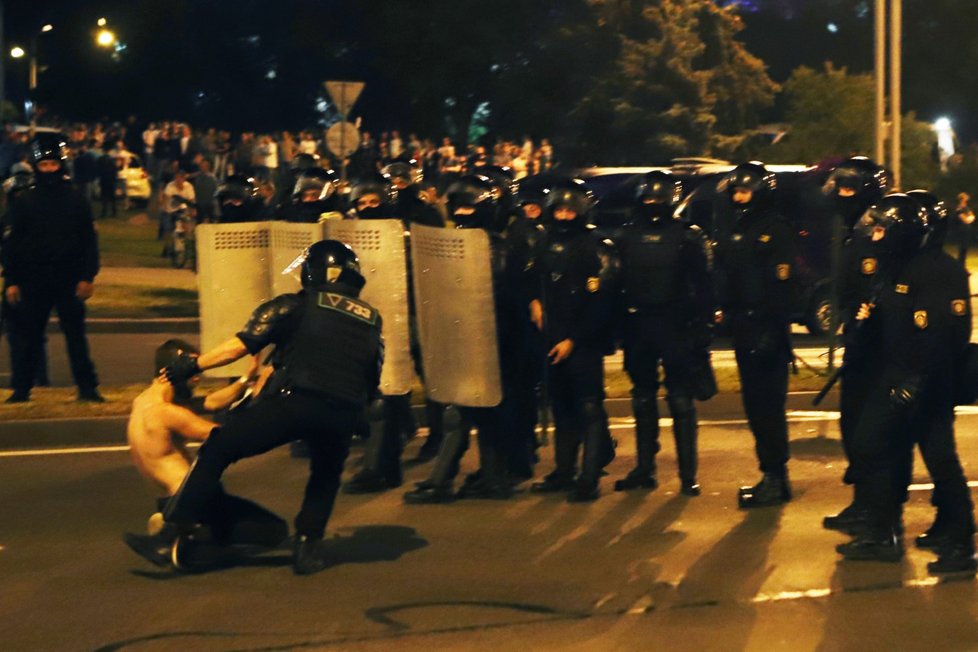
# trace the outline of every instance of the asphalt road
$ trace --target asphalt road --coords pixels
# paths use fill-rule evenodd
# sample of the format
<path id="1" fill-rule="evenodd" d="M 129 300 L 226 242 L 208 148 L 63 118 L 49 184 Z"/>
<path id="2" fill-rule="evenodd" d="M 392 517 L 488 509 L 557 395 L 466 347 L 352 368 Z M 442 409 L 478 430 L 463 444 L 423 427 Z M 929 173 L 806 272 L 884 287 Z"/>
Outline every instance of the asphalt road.
<path id="1" fill-rule="evenodd" d="M 941 582 L 927 576 L 925 565 L 932 555 L 911 549 L 902 564 L 840 562 L 833 547 L 845 537 L 820 529 L 820 518 L 846 503 L 836 425 L 831 414 L 794 413 L 791 422 L 795 500 L 787 506 L 746 513 L 735 509 L 736 486 L 756 479 L 750 435 L 741 421 L 712 421 L 702 425 L 700 477 L 705 495 L 691 500 L 677 495 L 674 453 L 667 427 L 659 460 L 662 486 L 652 494 L 606 494 L 594 504 L 580 505 L 523 493 L 506 502 L 470 501 L 440 506 L 406 506 L 397 491 L 371 496 L 341 496 L 329 530 L 332 567 L 314 577 L 293 577 L 288 552 L 268 554 L 245 566 L 202 575 L 174 576 L 161 573 L 123 547 L 121 532 L 141 530 L 151 509 L 151 496 L 135 472 L 124 449 L 0 453 L 0 639 L 8 650 L 281 650 L 304 649 L 385 650 L 892 650 L 978 649 L 978 586 L 972 578 Z M 291 518 L 297 507 L 306 475 L 305 465 L 277 451 L 232 467 L 226 476 L 227 487 Z M 970 409 L 959 420 L 959 447 L 969 475 L 978 478 L 978 420 Z M 925 529 L 933 515 L 926 486 L 915 487 L 906 515 L 908 538 Z M 622 444 L 604 488 L 632 466 L 634 450 L 629 422 L 618 421 L 614 431 Z M 409 483 L 425 476 L 427 466 L 409 470 Z M 551 469 L 549 448 L 538 472 Z M 917 482 L 926 482 L 918 462 Z"/>

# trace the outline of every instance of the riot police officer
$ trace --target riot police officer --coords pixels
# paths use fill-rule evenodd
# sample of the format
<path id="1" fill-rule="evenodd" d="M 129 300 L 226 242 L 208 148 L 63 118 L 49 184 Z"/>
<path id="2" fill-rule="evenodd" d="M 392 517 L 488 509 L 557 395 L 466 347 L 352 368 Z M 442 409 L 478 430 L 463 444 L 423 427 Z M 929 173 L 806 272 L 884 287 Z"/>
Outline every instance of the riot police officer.
<path id="1" fill-rule="evenodd" d="M 674 423 L 673 427 L 682 493 L 688 496 L 699 496 L 700 488 L 696 481 L 697 457 L 697 416 L 694 402 L 695 370 L 699 368 L 693 358 L 701 355 L 711 341 L 715 305 L 705 238 L 698 227 L 684 224 L 675 218 L 674 211 L 682 192 L 681 183 L 668 172 L 656 171 L 647 174 L 637 188 L 632 218 L 616 242 L 620 258 L 625 320 L 624 354 L 625 368 L 633 383 L 632 402 L 636 426 L 637 462 L 635 468 L 615 484 L 616 490 L 657 488 L 655 457 L 660 448 L 657 401 L 660 362 L 664 368 L 668 404 Z"/>
<path id="2" fill-rule="evenodd" d="M 459 429 L 447 432 L 430 477 L 404 496 L 405 502 L 414 504 L 451 502 L 457 498 L 505 499 L 511 497 L 513 484 L 532 475 L 531 443 L 516 425 L 516 395 L 529 358 L 525 353 L 526 331 L 529 324 L 523 295 L 519 288 L 520 270 L 511 265 L 511 253 L 505 241 L 493 232 L 498 211 L 498 198 L 489 179 L 481 175 L 465 175 L 449 187 L 446 194 L 450 218 L 457 228 L 482 229 L 490 233 L 494 309 L 502 391 L 502 401 L 492 408 L 458 407 L 463 421 Z M 477 429 L 480 465 L 478 471 L 469 476 L 456 495 L 451 486 L 467 447 L 472 426 Z"/>
<path id="3" fill-rule="evenodd" d="M 909 474 L 906 461 L 916 437 L 935 482 L 935 500 L 943 517 L 940 527 L 922 540 L 935 547 L 940 559 L 927 565 L 931 572 L 975 571 L 971 496 L 959 462 L 953 454 L 953 413 L 955 389 L 955 362 L 964 356 L 971 329 L 970 295 L 966 271 L 952 259 L 922 246 L 926 233 L 927 209 L 910 196 L 891 193 L 868 211 L 856 226 L 857 233 L 879 243 L 881 255 L 895 260 L 876 301 L 862 304 L 856 318 L 873 335 L 860 341 L 862 346 L 877 348 L 879 363 L 859 418 L 851 447 L 853 479 L 864 500 L 867 521 L 850 542 L 836 547 L 846 559 L 896 561 L 902 557 L 902 504 L 905 499 Z"/>
<path id="4" fill-rule="evenodd" d="M 259 398 L 247 410 L 231 413 L 225 425 L 215 429 L 200 449 L 196 461 L 178 493 L 169 502 L 164 513 L 165 525 L 156 536 L 126 535 L 125 540 L 133 550 L 156 565 L 182 568 L 193 555 L 194 544 L 207 536 L 194 526 L 204 519 L 219 490 L 219 479 L 228 465 L 298 439 L 306 440 L 310 453 L 310 473 L 301 510 L 295 520 L 296 535 L 293 570 L 297 574 L 310 574 L 326 568 L 327 562 L 317 549 L 335 500 L 352 433 L 365 405 L 377 392 L 383 355 L 380 314 L 371 306 L 358 298 L 364 282 L 355 253 L 343 243 L 326 239 L 310 246 L 301 262 L 302 291 L 278 296 L 256 308 L 243 331 L 200 357 L 187 352 L 163 370 L 170 382 L 179 383 L 208 369 L 218 367 L 274 344 L 273 372 Z M 336 344 L 324 348 L 323 341 Z"/>
<path id="5" fill-rule="evenodd" d="M 729 208 L 731 220 L 718 236 L 716 244 L 717 289 L 721 312 L 719 317 L 730 329 L 741 381 L 743 406 L 754 438 L 762 479 L 756 485 L 739 489 L 739 504 L 742 509 L 782 504 L 791 498 L 787 469 L 789 450 L 785 408 L 791 352 L 789 335 L 790 311 L 793 304 L 793 235 L 786 221 L 771 207 L 777 178 L 760 163 L 739 164 L 718 182 L 722 208 Z"/>
<path id="6" fill-rule="evenodd" d="M 218 188 L 215 196 L 219 209 L 218 223 L 237 223 L 255 221 L 259 219 L 259 211 L 261 203 L 258 187 L 252 179 L 246 176 L 236 174 L 228 177 Z"/>
<path id="7" fill-rule="evenodd" d="M 29 400 L 43 346 L 45 330 L 52 308 L 57 311 L 61 328 L 65 335 L 72 374 L 78 389 L 78 400 L 100 402 L 104 400 L 97 390 L 98 380 L 89 353 L 85 330 L 85 302 L 94 293 L 94 279 L 99 270 L 99 253 L 90 205 L 81 192 L 71 185 L 65 168 L 67 159 L 63 143 L 39 137 L 30 144 L 37 185 L 16 194 L 12 199 L 7 216 L 2 250 L 6 316 L 11 332 L 12 383 L 14 391 L 6 402 L 24 402 Z"/>
<path id="8" fill-rule="evenodd" d="M 610 242 L 597 239 L 588 228 L 587 217 L 592 205 L 591 193 L 575 179 L 550 190 L 547 206 L 549 224 L 544 245 L 540 247 L 527 271 L 527 290 L 529 294 L 531 320 L 543 332 L 550 365 L 548 371 L 549 396 L 555 419 L 555 470 L 530 488 L 538 493 L 568 491 L 568 501 L 575 502 L 595 500 L 600 495 L 599 480 L 601 471 L 614 457 L 604 406 L 603 359 L 607 347 L 609 304 L 614 288 L 617 259 Z M 580 475 L 575 478 L 578 452 L 583 442 L 583 457 Z"/>
<path id="9" fill-rule="evenodd" d="M 866 157 L 854 157 L 840 164 L 829 176 L 822 191 L 832 202 L 837 221 L 833 238 L 833 255 L 836 261 L 833 267 L 836 272 L 836 305 L 839 311 L 839 323 L 843 324 L 843 341 L 846 345 L 843 360 L 847 370 L 840 383 L 840 430 L 844 454 L 849 460 L 849 450 L 855 427 L 877 364 L 869 355 L 869 350 L 859 346 L 855 339 L 855 316 L 861 304 L 869 300 L 879 282 L 889 272 L 881 268 L 878 244 L 867 238 L 852 237 L 853 226 L 868 208 L 883 197 L 890 183 L 887 171 Z M 857 526 L 865 519 L 860 495 L 854 494 L 851 503 L 838 513 L 824 518 L 822 525 L 828 529 L 846 531 Z M 848 469 L 843 477 L 846 484 L 853 484 Z"/>
<path id="10" fill-rule="evenodd" d="M 429 226 L 444 227 L 444 221 L 436 208 L 429 204 L 420 184 L 422 180 L 422 171 L 417 162 L 413 160 L 391 162 L 382 171 L 382 175 L 390 184 L 395 194 L 395 213 L 404 223 L 408 230 L 414 222 Z"/>
<path id="11" fill-rule="evenodd" d="M 290 201 L 282 206 L 278 218 L 291 222 L 315 223 L 325 218 L 342 218 L 342 214 L 338 212 L 338 202 L 337 185 L 339 180 L 333 171 L 317 167 L 312 167 L 299 172 L 296 181 Z"/>

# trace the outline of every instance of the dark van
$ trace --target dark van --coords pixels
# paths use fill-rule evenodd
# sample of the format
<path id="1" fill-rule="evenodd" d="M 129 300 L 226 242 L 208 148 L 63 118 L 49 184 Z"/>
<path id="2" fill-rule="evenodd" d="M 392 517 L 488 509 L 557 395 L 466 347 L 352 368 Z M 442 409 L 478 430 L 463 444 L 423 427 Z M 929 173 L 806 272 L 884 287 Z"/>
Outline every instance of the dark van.
<path id="1" fill-rule="evenodd" d="M 768 169 L 776 174 L 778 182 L 774 198 L 775 206 L 793 226 L 797 235 L 796 276 L 798 283 L 797 301 L 793 311 L 793 321 L 802 324 L 813 334 L 822 335 L 828 332 L 831 321 L 831 208 L 820 191 L 829 170 L 806 166 L 768 165 Z M 726 202 L 717 200 L 716 185 L 720 178 L 734 166 L 730 163 L 710 160 L 689 160 L 679 162 L 671 168 L 591 168 L 578 173 L 594 192 L 596 200 L 593 222 L 601 232 L 613 238 L 627 220 L 635 190 L 645 172 L 655 169 L 670 169 L 683 183 L 684 198 L 677 210 L 685 220 L 701 227 L 713 241 L 730 225 Z"/>

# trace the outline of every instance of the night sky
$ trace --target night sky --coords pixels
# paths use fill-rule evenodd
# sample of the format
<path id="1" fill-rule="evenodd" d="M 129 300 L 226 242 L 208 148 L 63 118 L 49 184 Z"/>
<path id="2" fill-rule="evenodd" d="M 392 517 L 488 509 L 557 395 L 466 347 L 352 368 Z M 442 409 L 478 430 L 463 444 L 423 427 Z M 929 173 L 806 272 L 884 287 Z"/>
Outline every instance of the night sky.
<path id="1" fill-rule="evenodd" d="M 27 65 L 6 55 L 13 43 L 26 45 L 32 32 L 48 21 L 56 30 L 38 38 L 39 62 L 48 68 L 41 73 L 39 95 L 57 115 L 83 119 L 122 119 L 131 112 L 147 119 L 173 118 L 240 129 L 246 122 L 258 129 L 297 128 L 321 118 L 315 111 L 320 82 L 328 78 L 365 78 L 369 88 L 357 108 L 362 116 L 384 124 L 398 120 L 398 105 L 410 104 L 410 92 L 385 75 L 385 52 L 378 50 L 371 28 L 383 3 L 366 0 L 296 0 L 227 2 L 218 0 L 50 0 L 43 2 L 0 0 L 4 3 L 6 90 L 9 99 L 22 100 L 26 91 Z M 978 12 L 965 9 L 968 0 L 906 0 L 904 106 L 926 120 L 949 115 L 963 140 L 978 141 L 978 119 L 970 116 L 978 98 L 978 70 L 960 62 L 978 58 Z M 868 0 L 739 0 L 747 30 L 741 35 L 751 52 L 764 59 L 774 80 L 783 81 L 799 64 L 819 68 L 829 60 L 854 72 L 872 71 L 872 2 Z M 94 47 L 95 21 L 104 15 L 126 49 L 113 53 Z M 241 100 L 241 89 L 249 89 L 249 100 Z M 433 31 L 454 29 L 452 25 L 438 25 Z M 777 109 L 764 118 L 778 120 Z"/>

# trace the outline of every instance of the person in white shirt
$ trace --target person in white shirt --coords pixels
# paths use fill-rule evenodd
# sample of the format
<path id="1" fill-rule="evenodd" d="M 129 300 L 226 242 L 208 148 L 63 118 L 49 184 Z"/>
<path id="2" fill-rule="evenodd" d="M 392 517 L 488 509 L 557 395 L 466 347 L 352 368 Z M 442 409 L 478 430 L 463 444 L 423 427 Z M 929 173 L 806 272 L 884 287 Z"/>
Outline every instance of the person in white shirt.
<path id="1" fill-rule="evenodd" d="M 270 136 L 266 135 L 261 137 L 258 149 L 258 153 L 260 160 L 260 164 L 263 165 L 273 172 L 277 170 L 279 165 L 278 160 L 278 146 Z"/>
<path id="2" fill-rule="evenodd" d="M 301 140 L 298 145 L 298 149 L 300 153 L 312 155 L 316 155 L 317 145 L 310 132 L 303 132 Z"/>

